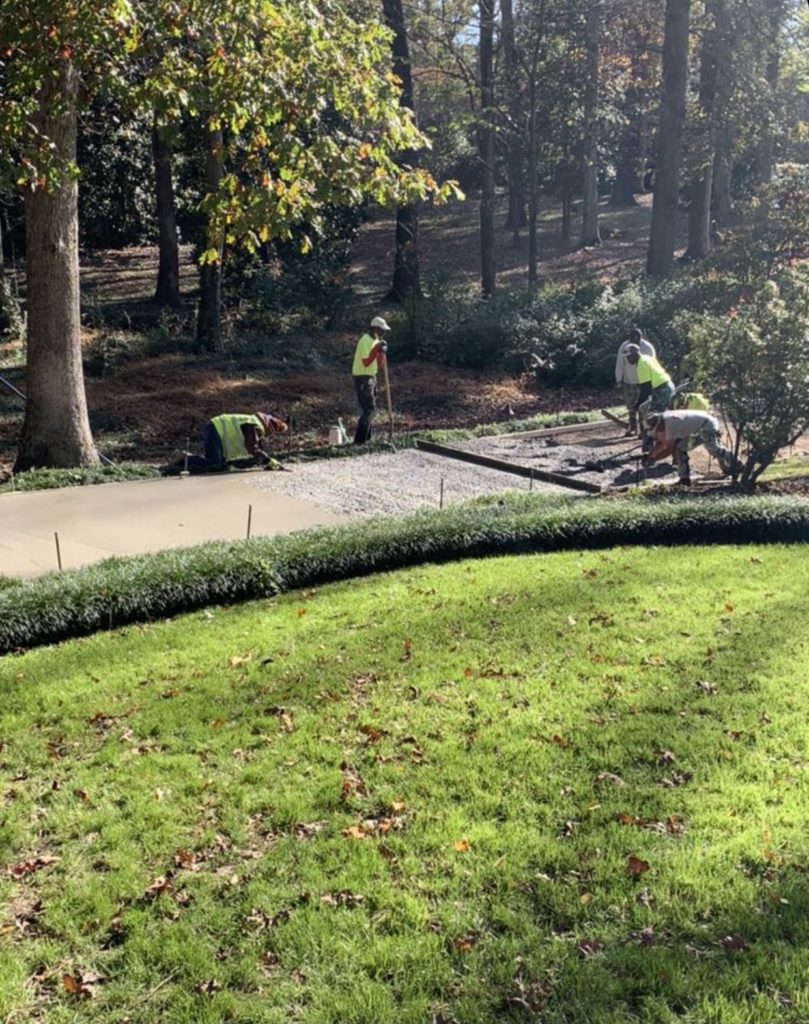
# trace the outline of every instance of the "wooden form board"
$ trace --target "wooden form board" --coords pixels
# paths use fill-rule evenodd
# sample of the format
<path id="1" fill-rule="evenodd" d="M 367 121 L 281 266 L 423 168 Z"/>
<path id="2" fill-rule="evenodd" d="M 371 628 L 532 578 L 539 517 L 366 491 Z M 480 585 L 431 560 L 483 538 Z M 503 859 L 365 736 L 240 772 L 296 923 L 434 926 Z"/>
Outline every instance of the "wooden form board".
<path id="1" fill-rule="evenodd" d="M 551 483 L 564 487 L 589 493 L 600 493 L 602 489 L 598 484 L 542 469 L 533 468 L 477 453 L 470 452 L 457 448 L 419 439 L 415 443 L 420 450 L 524 477 Z"/>

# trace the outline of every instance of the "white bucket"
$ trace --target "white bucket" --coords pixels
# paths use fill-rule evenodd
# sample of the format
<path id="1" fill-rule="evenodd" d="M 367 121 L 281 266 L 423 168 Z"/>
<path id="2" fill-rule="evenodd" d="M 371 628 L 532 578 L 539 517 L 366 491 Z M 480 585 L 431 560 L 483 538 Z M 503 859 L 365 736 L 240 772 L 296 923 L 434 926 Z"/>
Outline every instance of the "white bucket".
<path id="1" fill-rule="evenodd" d="M 344 444 L 346 440 L 344 430 L 338 425 L 330 426 L 328 440 L 329 445 L 335 446 Z"/>

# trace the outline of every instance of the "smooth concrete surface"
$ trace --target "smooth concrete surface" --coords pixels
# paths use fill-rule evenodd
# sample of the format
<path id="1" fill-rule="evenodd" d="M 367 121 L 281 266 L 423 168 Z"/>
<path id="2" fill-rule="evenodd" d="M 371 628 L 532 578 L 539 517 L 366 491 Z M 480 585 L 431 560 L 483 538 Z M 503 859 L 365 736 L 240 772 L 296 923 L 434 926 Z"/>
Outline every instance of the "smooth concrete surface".
<path id="1" fill-rule="evenodd" d="M 115 555 L 131 555 L 211 541 L 246 538 L 249 514 L 251 536 L 282 534 L 320 525 L 332 525 L 341 522 L 338 516 L 297 499 L 275 494 L 248 485 L 249 474 L 237 474 L 127 482 L 0 495 L 0 575 L 29 577 L 58 569 L 55 534 L 58 534 L 63 569 L 73 568 Z"/>

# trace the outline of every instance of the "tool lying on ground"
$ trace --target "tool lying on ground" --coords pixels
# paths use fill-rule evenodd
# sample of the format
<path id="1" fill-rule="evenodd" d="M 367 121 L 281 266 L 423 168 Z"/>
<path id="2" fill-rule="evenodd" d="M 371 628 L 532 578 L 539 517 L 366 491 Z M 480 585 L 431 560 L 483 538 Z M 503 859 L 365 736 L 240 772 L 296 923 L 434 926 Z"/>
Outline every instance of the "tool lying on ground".
<path id="1" fill-rule="evenodd" d="M 18 389 L 13 385 L 4 377 L 0 375 L 0 382 L 24 401 L 27 401 L 26 396 Z M 117 464 L 107 457 L 103 455 L 100 451 L 96 451 L 99 459 L 109 465 L 117 468 Z"/>
<path id="2" fill-rule="evenodd" d="M 563 475 L 569 476 L 587 472 L 604 472 L 610 469 L 616 469 L 625 461 L 630 461 L 626 458 L 642 447 L 642 443 L 639 443 L 626 450 L 615 455 L 598 460 L 586 460 L 575 469 L 569 470 L 556 470 Z"/>
<path id="3" fill-rule="evenodd" d="M 395 452 L 396 448 L 393 442 L 393 434 L 394 428 L 391 393 L 387 361 L 387 355 L 383 362 L 383 370 L 387 405 L 389 421 L 389 433 L 388 442 L 392 450 Z"/>

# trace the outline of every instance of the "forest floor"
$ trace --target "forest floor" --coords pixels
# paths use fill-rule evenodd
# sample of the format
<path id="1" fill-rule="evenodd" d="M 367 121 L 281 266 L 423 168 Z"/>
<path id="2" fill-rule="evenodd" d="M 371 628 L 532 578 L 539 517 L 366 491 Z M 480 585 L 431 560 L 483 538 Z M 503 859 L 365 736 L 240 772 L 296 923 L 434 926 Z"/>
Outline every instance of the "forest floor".
<path id="1" fill-rule="evenodd" d="M 115 460 L 159 463 L 189 443 L 196 444 L 206 419 L 225 410 L 261 408 L 294 418 L 293 447 L 298 448 L 325 443 L 329 428 L 341 416 L 349 428 L 355 417 L 355 397 L 348 367 L 356 340 L 358 309 L 388 312 L 382 301 L 392 264 L 393 234 L 390 218 L 378 218 L 363 226 L 355 246 L 348 280 L 357 303 L 347 316 L 352 326 L 323 333 L 301 331 L 264 344 L 234 338 L 230 349 L 218 357 L 199 356 L 189 346 L 196 275 L 191 247 L 183 248 L 182 291 L 188 307 L 182 313 L 158 319 L 151 301 L 158 263 L 155 247 L 89 252 L 83 255 L 81 275 L 87 395 L 93 431 L 100 450 Z M 611 389 L 570 392 L 539 389 L 533 375 L 463 370 L 417 361 L 390 369 L 396 430 L 461 427 L 569 409 L 592 409 L 615 399 Z M 650 196 L 643 195 L 634 209 L 602 210 L 603 246 L 585 250 L 561 239 L 561 219 L 556 208 L 543 210 L 540 229 L 540 275 L 555 280 L 609 279 L 628 276 L 642 268 L 650 217 Z M 439 272 L 474 282 L 480 265 L 476 202 L 471 201 L 425 211 L 419 230 L 423 273 Z M 527 242 L 524 236 L 515 245 L 509 230 L 498 228 L 498 281 L 503 288 L 521 287 L 526 277 Z M 22 402 L 0 386 L 0 481 L 6 476 L 12 463 L 21 424 Z M 25 393 L 24 355 L 19 346 L 0 346 L 0 374 Z M 574 216 L 573 240 L 579 229 Z"/>
<path id="2" fill-rule="evenodd" d="M 209 418 L 227 410 L 268 410 L 292 419 L 293 429 L 283 448 L 293 451 L 325 445 L 329 428 L 341 417 L 350 432 L 355 418 L 355 397 L 349 367 L 357 335 L 356 322 L 370 312 L 392 312 L 382 301 L 393 260 L 393 233 L 390 219 L 379 217 L 363 226 L 353 251 L 348 280 L 357 303 L 345 317 L 351 325 L 326 332 L 298 330 L 282 338 L 232 337 L 224 354 L 201 356 L 192 346 L 196 270 L 190 245 L 182 249 L 182 288 L 186 309 L 159 319 L 151 300 L 158 265 L 154 246 L 84 253 L 81 274 L 87 395 L 92 429 L 100 452 L 117 462 L 144 462 L 158 465 L 175 458 L 180 449 L 199 447 L 202 428 Z M 395 432 L 472 426 L 571 410 L 591 410 L 615 403 L 617 396 L 612 388 L 567 391 L 540 388 L 534 375 L 452 368 L 414 360 L 405 365 L 392 363 L 390 370 Z M 581 250 L 576 243 L 578 225 L 574 216 L 571 242 L 561 239 L 561 219 L 557 207 L 543 209 L 540 221 L 540 278 L 562 281 L 611 280 L 628 277 L 643 269 L 651 210 L 651 195 L 640 195 L 634 208 L 612 210 L 604 204 L 600 216 L 603 245 Z M 474 284 L 481 264 L 475 201 L 425 211 L 420 228 L 421 269 L 426 276 L 438 272 Z M 22 400 L 0 385 L 0 483 L 10 473 L 22 420 Z M 497 237 L 498 282 L 502 288 L 521 288 L 526 278 L 527 242 L 524 235 L 515 245 L 510 232 L 499 226 Z M 19 346 L 0 345 L 0 375 L 25 393 L 24 354 Z"/>

